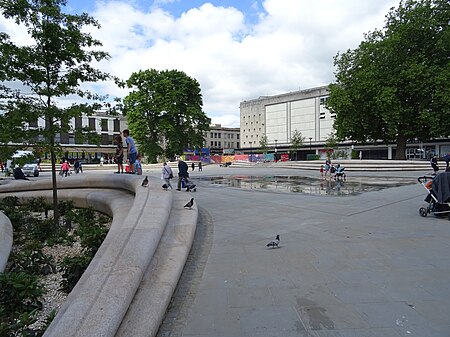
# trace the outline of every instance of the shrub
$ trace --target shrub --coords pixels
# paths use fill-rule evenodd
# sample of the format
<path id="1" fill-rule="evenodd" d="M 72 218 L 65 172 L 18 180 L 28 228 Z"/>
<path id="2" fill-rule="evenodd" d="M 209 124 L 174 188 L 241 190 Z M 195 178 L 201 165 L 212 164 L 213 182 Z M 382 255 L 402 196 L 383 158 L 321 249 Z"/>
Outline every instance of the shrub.
<path id="1" fill-rule="evenodd" d="M 62 273 L 63 278 L 60 284 L 62 290 L 68 293 L 73 289 L 78 281 L 81 277 L 84 272 L 92 259 L 92 257 L 87 255 L 78 255 L 80 256 L 69 257 L 65 257 L 61 263 L 59 269 Z"/>
<path id="2" fill-rule="evenodd" d="M 42 249 L 33 247 L 28 248 L 23 250 L 12 254 L 10 258 L 10 264 L 7 271 L 14 272 L 25 272 L 36 275 L 46 275 L 56 272 L 56 268 L 53 257 L 47 255 L 42 252 Z"/>
<path id="3" fill-rule="evenodd" d="M 20 313 L 26 312 L 30 313 L 34 310 L 42 307 L 39 297 L 43 294 L 43 289 L 36 275 L 28 274 L 24 272 L 6 272 L 4 273 L 0 273 L 0 306 L 2 310 L 0 311 L 2 315 L 6 315 L 6 317 L 0 317 L 2 322 L 9 318 L 15 318 Z"/>

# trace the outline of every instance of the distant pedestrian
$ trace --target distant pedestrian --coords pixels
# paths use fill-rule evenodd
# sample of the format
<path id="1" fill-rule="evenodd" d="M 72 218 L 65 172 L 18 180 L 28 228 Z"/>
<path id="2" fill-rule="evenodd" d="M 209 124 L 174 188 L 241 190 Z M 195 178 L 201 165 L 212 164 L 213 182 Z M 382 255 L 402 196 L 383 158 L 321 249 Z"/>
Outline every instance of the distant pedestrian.
<path id="1" fill-rule="evenodd" d="M 29 180 L 25 175 L 22 170 L 20 166 L 18 165 L 17 164 L 13 170 L 13 177 L 17 180 Z"/>
<path id="2" fill-rule="evenodd" d="M 326 158 L 324 169 L 324 175 L 325 177 L 330 170 L 331 168 L 331 160 L 327 159 Z"/>
<path id="3" fill-rule="evenodd" d="M 323 177 L 324 175 L 324 167 L 322 164 L 320 167 L 320 176 Z"/>
<path id="4" fill-rule="evenodd" d="M 100 161 L 100 166 L 103 166 L 104 162 L 104 158 L 105 157 L 101 156 Z"/>
<path id="5" fill-rule="evenodd" d="M 178 158 L 178 177 L 177 190 L 180 191 L 181 191 L 181 187 L 183 179 L 187 179 L 188 177 L 188 165 L 180 158 Z"/>
<path id="6" fill-rule="evenodd" d="M 450 152 L 449 152 L 442 158 L 446 163 L 446 173 L 449 169 L 450 157 Z"/>
<path id="7" fill-rule="evenodd" d="M 121 136 L 120 135 L 116 135 L 115 138 L 116 147 L 115 152 L 115 159 L 117 166 L 117 172 L 114 173 L 124 173 L 123 161 L 124 157 L 123 146 L 123 141 Z"/>
<path id="8" fill-rule="evenodd" d="M 126 130 L 123 130 L 123 135 L 125 139 L 127 146 L 127 154 L 129 162 L 130 168 L 130 173 L 133 174 L 135 173 L 135 169 L 134 165 L 137 158 L 137 149 L 135 145 L 135 143 L 133 139 L 130 135 L 128 129 L 124 129 Z"/>
<path id="9" fill-rule="evenodd" d="M 191 163 L 192 171 L 196 170 L 195 169 L 195 163 L 193 162 Z"/>
<path id="10" fill-rule="evenodd" d="M 431 166 L 432 167 L 434 172 L 433 171 L 433 175 L 436 175 L 439 170 L 438 164 L 438 160 L 436 155 L 435 155 L 431 158 L 430 162 Z"/>
<path id="11" fill-rule="evenodd" d="M 165 162 L 163 164 L 162 173 L 162 177 L 165 182 L 166 189 L 170 187 L 172 190 L 173 188 L 170 181 L 173 177 L 173 172 L 170 166 Z"/>
<path id="12" fill-rule="evenodd" d="M 42 172 L 41 165 L 42 160 L 41 159 L 39 156 L 36 161 L 37 162 L 37 166 L 39 171 Z"/>
<path id="13" fill-rule="evenodd" d="M 69 174 L 70 169 L 70 165 L 67 160 L 63 160 L 65 161 L 61 164 L 61 171 L 63 176 L 67 177 Z"/>
<path id="14" fill-rule="evenodd" d="M 80 161 L 77 159 L 76 158 L 74 165 L 75 173 L 77 174 L 81 172 L 81 173 L 83 172 L 82 165 L 81 161 Z"/>
<path id="15" fill-rule="evenodd" d="M 200 161 L 198 165 L 199 172 L 200 171 L 202 171 L 202 162 Z"/>

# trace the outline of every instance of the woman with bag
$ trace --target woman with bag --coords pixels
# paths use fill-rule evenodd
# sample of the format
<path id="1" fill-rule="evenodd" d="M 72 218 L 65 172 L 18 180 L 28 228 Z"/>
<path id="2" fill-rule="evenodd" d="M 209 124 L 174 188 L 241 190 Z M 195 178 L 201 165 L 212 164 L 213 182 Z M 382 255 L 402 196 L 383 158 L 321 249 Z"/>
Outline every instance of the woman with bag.
<path id="1" fill-rule="evenodd" d="M 173 172 L 170 166 L 165 162 L 163 163 L 162 174 L 161 178 L 165 181 L 165 185 L 164 183 L 163 188 L 167 190 L 170 187 L 172 190 L 173 188 L 169 180 L 173 178 Z"/>

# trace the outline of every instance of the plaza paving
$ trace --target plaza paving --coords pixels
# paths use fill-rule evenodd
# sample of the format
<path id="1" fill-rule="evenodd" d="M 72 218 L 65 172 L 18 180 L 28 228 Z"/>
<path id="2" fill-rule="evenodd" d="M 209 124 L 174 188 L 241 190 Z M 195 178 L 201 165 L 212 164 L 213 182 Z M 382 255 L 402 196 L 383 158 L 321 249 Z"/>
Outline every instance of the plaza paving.
<path id="1" fill-rule="evenodd" d="M 243 175 L 281 175 L 318 176 L 317 172 L 271 168 L 222 168 L 209 166 L 204 168 L 203 172 L 194 171 L 191 176 L 198 184 L 198 192 L 193 194 L 199 208 L 199 222 L 192 252 L 165 320 L 159 332 L 158 336 L 200 336 L 223 337 L 250 336 L 378 337 L 418 336 L 423 337 L 450 337 L 450 222 L 445 218 L 428 217 L 424 219 L 418 215 L 418 208 L 424 204 L 425 190 L 418 183 L 350 196 L 340 197 L 294 193 L 273 193 L 256 189 L 248 190 L 219 186 L 196 180 L 198 176 Z M 422 172 L 352 172 L 347 180 L 375 179 L 382 182 L 385 177 L 411 178 L 412 183 Z M 278 234 L 282 237 L 279 249 L 268 249 L 265 244 Z M 160 183 L 158 170 L 147 170 L 156 185 Z"/>
<path id="2" fill-rule="evenodd" d="M 229 168 L 206 166 L 203 172 L 194 171 L 191 176 L 198 185 L 198 192 L 192 193 L 199 208 L 199 220 L 191 254 L 159 332 L 158 336 L 196 336 L 235 337 L 239 336 L 394 337 L 403 336 L 438 337 L 450 336 L 450 239 L 450 223 L 447 218 L 419 217 L 418 210 L 424 203 L 425 191 L 416 181 L 417 177 L 431 172 L 350 172 L 347 181 L 372 181 L 383 183 L 392 179 L 411 184 L 345 197 L 278 192 L 259 189 L 240 189 L 211 184 L 197 178 L 211 176 L 263 176 L 286 175 L 318 177 L 318 172 L 271 167 Z M 160 168 L 147 168 L 143 172 L 151 177 L 151 187 L 160 188 Z M 280 249 L 269 249 L 265 244 L 279 234 L 281 238 Z M 104 174 L 105 170 L 85 171 L 87 175 Z M 168 192 L 189 196 L 187 192 Z M 44 171 L 43 178 L 50 174 Z"/>

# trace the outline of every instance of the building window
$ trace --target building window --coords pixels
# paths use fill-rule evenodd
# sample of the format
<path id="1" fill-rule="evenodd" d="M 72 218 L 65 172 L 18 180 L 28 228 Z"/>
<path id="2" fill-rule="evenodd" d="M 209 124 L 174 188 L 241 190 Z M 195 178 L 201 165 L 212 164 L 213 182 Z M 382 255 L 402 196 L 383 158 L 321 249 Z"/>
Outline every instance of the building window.
<path id="1" fill-rule="evenodd" d="M 108 131 L 108 119 L 101 119 L 101 131 Z"/>
<path id="2" fill-rule="evenodd" d="M 96 118 L 89 118 L 89 130 L 93 131 L 96 130 L 95 119 Z"/>
<path id="3" fill-rule="evenodd" d="M 221 146 L 221 141 L 219 141 L 218 143 L 219 149 Z"/>
<path id="4" fill-rule="evenodd" d="M 320 100 L 320 105 L 321 105 L 323 106 L 327 104 L 328 98 L 329 97 L 321 97 Z"/>
<path id="5" fill-rule="evenodd" d="M 210 136 L 210 138 L 213 138 L 213 133 L 211 131 Z"/>
<path id="6" fill-rule="evenodd" d="M 38 127 L 38 123 L 37 119 L 29 122 L 29 127 L 32 128 L 36 128 Z"/>
<path id="7" fill-rule="evenodd" d="M 104 145 L 110 145 L 108 134 L 102 133 L 101 136 L 101 144 Z"/>
<path id="8" fill-rule="evenodd" d="M 113 131 L 116 132 L 120 132 L 120 121 L 117 117 L 116 119 L 114 119 Z"/>
<path id="9" fill-rule="evenodd" d="M 219 140 L 221 137 L 221 133 L 219 133 L 218 136 Z"/>
<path id="10" fill-rule="evenodd" d="M 325 119 L 325 112 L 320 112 L 320 119 Z"/>
<path id="11" fill-rule="evenodd" d="M 212 144 L 215 142 L 211 141 L 210 144 L 211 147 L 215 146 Z"/>

